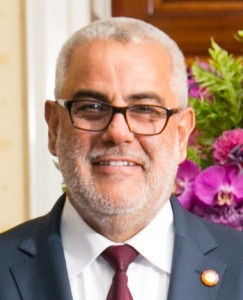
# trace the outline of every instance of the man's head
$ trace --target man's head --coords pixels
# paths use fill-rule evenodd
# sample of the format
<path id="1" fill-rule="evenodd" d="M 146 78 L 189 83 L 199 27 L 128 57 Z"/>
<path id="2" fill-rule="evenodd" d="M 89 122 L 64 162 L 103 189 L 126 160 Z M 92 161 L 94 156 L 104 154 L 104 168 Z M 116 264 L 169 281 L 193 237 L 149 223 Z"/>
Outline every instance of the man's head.
<path id="1" fill-rule="evenodd" d="M 181 106 L 186 107 L 188 98 L 187 87 L 187 74 L 183 55 L 175 42 L 166 34 L 157 28 L 147 23 L 140 20 L 122 17 L 110 18 L 94 22 L 78 31 L 65 43 L 61 50 L 57 61 L 56 74 L 55 97 L 60 98 L 63 83 L 66 77 L 66 71 L 69 64 L 72 51 L 76 46 L 98 40 L 114 42 L 118 42 L 124 45 L 130 43 L 139 44 L 146 41 L 148 43 L 152 41 L 157 43 L 167 50 L 170 57 L 170 61 L 172 69 L 170 82 L 171 88 L 177 91 L 176 96 L 181 103 Z"/>
<path id="2" fill-rule="evenodd" d="M 169 198 L 172 191 L 178 164 L 185 159 L 187 139 L 194 125 L 194 116 L 191 108 L 186 108 L 187 96 L 186 70 L 182 54 L 174 42 L 159 30 L 141 21 L 124 18 L 112 18 L 105 21 L 98 21 L 77 32 L 64 46 L 58 58 L 55 95 L 57 99 L 76 100 L 68 109 L 48 100 L 46 104 L 46 118 L 49 128 L 49 148 L 52 154 L 58 156 L 61 168 L 67 187 L 67 193 L 71 202 L 87 223 L 96 230 L 111 239 L 121 241 L 130 237 L 146 225 Z M 170 113 L 170 109 L 175 109 L 166 125 L 166 114 Z M 115 106 L 115 113 L 111 115 L 112 109 L 110 105 Z M 129 107 L 125 112 L 119 108 Z"/>

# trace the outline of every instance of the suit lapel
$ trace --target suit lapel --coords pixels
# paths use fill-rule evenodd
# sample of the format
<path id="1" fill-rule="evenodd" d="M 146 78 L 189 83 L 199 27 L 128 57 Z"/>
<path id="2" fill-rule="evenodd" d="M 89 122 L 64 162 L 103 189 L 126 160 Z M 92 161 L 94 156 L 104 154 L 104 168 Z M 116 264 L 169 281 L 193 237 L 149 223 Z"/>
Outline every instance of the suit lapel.
<path id="1" fill-rule="evenodd" d="M 22 259 L 17 263 L 11 267 L 11 271 L 23 300 L 41 300 L 45 299 L 52 300 L 71 300 L 72 298 L 65 262 L 64 254 L 60 234 L 60 217 L 64 201 L 64 197 L 62 197 L 55 206 L 50 214 L 42 218 L 42 221 L 38 223 L 38 224 L 29 237 L 28 237 L 19 245 L 19 249 L 22 253 Z"/>
<path id="2" fill-rule="evenodd" d="M 227 266 L 214 258 L 211 258 L 211 253 L 217 250 L 218 246 L 217 244 L 207 229 L 199 219 L 192 215 L 184 211 L 178 203 L 176 199 L 172 199 L 172 205 L 175 218 L 175 238 L 173 260 L 172 270 L 168 298 L 168 300 L 184 300 L 193 299 L 202 300 L 206 299 L 210 300 L 217 299 L 218 292 L 220 288 Z M 215 286 L 209 287 L 202 283 L 201 278 L 201 273 L 206 270 L 213 270 L 218 273 L 220 280 Z"/>
<path id="3" fill-rule="evenodd" d="M 212 259 L 211 254 L 218 250 L 218 246 L 206 227 L 198 218 L 184 211 L 178 203 L 176 199 L 171 199 L 175 222 L 175 238 L 172 270 L 168 298 L 168 300 L 186 300 L 190 299 L 205 300 L 212 300 L 216 299 L 227 267 L 215 258 L 216 254 Z M 32 232 L 19 246 L 19 250 L 22 254 L 21 259 L 11 267 L 11 273 L 16 284 L 22 300 L 41 300 L 45 299 L 52 300 L 72 300 L 71 293 L 60 234 L 60 219 L 65 197 L 63 196 L 57 203 L 50 214 L 45 217 L 41 218 Z M 209 287 L 203 284 L 200 278 L 202 272 L 209 269 L 216 271 L 219 275 L 219 283 L 213 287 Z"/>

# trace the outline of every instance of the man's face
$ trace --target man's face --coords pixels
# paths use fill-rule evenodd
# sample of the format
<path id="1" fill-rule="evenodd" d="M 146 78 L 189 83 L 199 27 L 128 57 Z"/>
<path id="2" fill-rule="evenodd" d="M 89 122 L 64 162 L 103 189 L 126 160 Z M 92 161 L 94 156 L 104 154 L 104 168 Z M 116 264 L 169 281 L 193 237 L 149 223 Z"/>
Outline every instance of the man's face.
<path id="1" fill-rule="evenodd" d="M 76 129 L 72 126 L 67 110 L 48 101 L 46 105 L 46 118 L 49 125 L 49 148 L 52 153 L 58 156 L 70 200 L 83 217 L 102 218 L 113 216 L 132 216 L 139 222 L 145 222 L 152 217 L 170 196 L 178 164 L 184 160 L 187 138 L 193 126 L 193 112 L 188 109 L 179 114 L 172 116 L 166 128 L 161 134 L 153 136 L 140 136 L 130 132 L 122 114 L 115 114 L 108 128 L 102 132 L 87 132 Z M 114 42 L 95 41 L 79 46 L 73 50 L 69 67 L 62 91 L 61 98 L 66 99 L 87 99 L 82 95 L 89 94 L 92 100 L 101 100 L 115 106 L 125 106 L 139 104 L 150 104 L 159 105 L 169 108 L 179 107 L 175 93 L 171 90 L 170 83 L 171 70 L 169 57 L 165 50 L 155 43 L 125 44 Z"/>

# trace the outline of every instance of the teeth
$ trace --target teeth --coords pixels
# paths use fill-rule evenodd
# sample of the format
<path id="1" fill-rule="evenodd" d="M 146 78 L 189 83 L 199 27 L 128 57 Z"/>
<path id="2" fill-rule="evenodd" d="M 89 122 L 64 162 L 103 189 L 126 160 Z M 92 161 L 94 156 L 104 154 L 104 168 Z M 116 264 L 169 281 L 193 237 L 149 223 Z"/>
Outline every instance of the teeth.
<path id="1" fill-rule="evenodd" d="M 103 162 L 99 162 L 99 165 L 103 165 L 116 166 L 135 166 L 135 163 L 126 161 L 107 161 Z"/>

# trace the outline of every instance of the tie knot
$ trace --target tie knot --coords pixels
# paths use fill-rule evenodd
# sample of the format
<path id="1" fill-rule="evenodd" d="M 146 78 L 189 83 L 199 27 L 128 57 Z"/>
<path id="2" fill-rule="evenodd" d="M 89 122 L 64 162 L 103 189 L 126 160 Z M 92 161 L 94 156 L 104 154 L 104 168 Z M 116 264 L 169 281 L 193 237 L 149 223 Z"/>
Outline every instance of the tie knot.
<path id="1" fill-rule="evenodd" d="M 102 254 L 104 258 L 116 272 L 118 270 L 126 272 L 130 263 L 137 257 L 138 253 L 135 249 L 130 246 L 126 245 L 121 245 L 123 246 L 111 246 L 106 249 Z"/>

